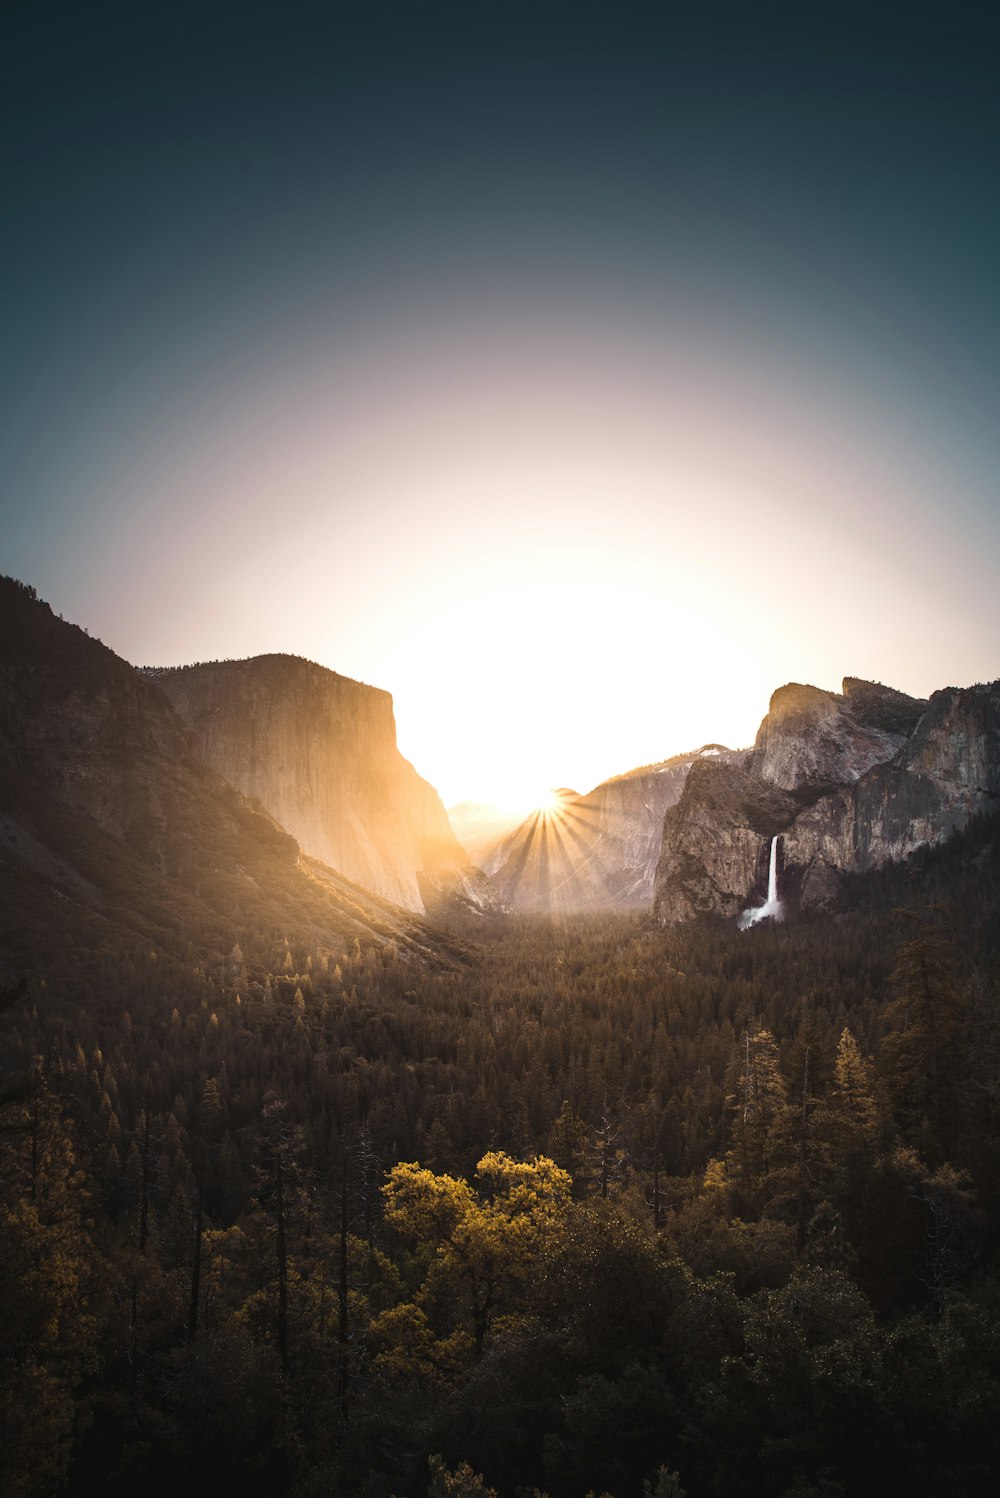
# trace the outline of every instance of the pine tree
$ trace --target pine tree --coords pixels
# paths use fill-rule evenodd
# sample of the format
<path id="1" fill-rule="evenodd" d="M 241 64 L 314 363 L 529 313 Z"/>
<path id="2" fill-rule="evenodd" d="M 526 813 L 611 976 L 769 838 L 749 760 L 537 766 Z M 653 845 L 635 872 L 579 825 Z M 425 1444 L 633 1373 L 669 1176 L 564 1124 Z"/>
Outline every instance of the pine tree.
<path id="1" fill-rule="evenodd" d="M 928 920 L 923 920 L 918 935 L 899 946 L 891 978 L 892 998 L 884 1013 L 887 1030 L 880 1056 L 902 1116 L 912 1129 L 929 1126 L 931 1139 L 943 1159 L 950 1157 L 963 1101 L 962 1043 L 967 1019 L 966 999 L 955 976 L 954 961 L 949 945 Z"/>
<path id="2" fill-rule="evenodd" d="M 780 1068 L 778 1048 L 771 1033 L 764 1029 L 748 1029 L 744 1032 L 734 1093 L 732 1097 L 733 1115 L 731 1134 L 732 1141 L 727 1160 L 730 1178 L 740 1181 L 745 1192 L 753 1198 L 759 1198 L 771 1173 L 779 1162 L 782 1144 L 787 1143 L 788 1125 L 788 1090 Z"/>

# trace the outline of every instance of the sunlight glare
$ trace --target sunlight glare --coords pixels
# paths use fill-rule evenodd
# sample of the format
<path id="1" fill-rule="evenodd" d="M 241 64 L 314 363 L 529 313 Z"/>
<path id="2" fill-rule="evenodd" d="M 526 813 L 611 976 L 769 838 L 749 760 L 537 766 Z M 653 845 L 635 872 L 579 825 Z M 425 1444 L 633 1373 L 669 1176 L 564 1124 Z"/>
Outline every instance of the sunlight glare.
<path id="1" fill-rule="evenodd" d="M 555 789 L 549 789 L 536 796 L 534 810 L 536 814 L 546 817 L 555 815 L 560 805 L 562 797 L 559 791 Z"/>

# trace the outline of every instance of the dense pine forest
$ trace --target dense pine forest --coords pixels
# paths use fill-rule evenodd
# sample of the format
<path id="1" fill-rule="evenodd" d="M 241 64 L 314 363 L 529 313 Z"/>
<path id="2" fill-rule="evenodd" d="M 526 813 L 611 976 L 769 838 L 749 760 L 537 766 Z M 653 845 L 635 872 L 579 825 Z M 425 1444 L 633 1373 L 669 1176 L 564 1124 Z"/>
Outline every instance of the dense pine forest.
<path id="1" fill-rule="evenodd" d="M 513 1495 L 826 1498 L 871 1493 L 993 1493 L 1000 1464 L 1000 828 L 982 820 L 947 847 L 849 888 L 837 911 L 741 933 L 719 924 L 659 930 L 642 916 L 468 920 L 449 931 L 448 959 L 430 963 L 394 946 L 303 947 L 242 931 L 226 952 L 192 942 L 69 949 L 3 989 L 0 1145 L 4 1491 L 12 1495 L 208 1491 L 230 1481 L 245 1495 Z"/>

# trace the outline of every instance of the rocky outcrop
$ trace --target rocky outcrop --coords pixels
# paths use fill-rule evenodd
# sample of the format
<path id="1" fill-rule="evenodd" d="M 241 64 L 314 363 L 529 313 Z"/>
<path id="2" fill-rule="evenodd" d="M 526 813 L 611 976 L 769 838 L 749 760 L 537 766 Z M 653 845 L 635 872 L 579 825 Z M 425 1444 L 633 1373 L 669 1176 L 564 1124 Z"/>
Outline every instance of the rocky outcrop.
<path id="1" fill-rule="evenodd" d="M 799 816 L 783 840 L 785 863 L 799 880 L 798 898 L 805 904 L 823 903 L 836 890 L 836 875 L 842 871 L 863 873 L 888 863 L 901 861 L 923 847 L 940 842 L 966 825 L 973 814 L 1000 809 L 1000 686 L 999 682 L 965 689 L 946 688 L 932 695 L 911 736 L 892 759 L 878 766 L 835 796 L 823 798 Z"/>
<path id="2" fill-rule="evenodd" d="M 819 793 L 856 781 L 875 765 L 891 759 L 913 731 L 926 703 L 882 686 L 845 677 L 842 694 L 834 694 L 809 685 L 789 684 L 773 693 L 768 712 L 761 725 L 747 768 L 762 780 L 812 799 Z"/>
<path id="3" fill-rule="evenodd" d="M 465 904 L 480 890 L 481 903 L 488 906 L 492 894 L 457 842 L 438 794 L 398 752 L 391 696 L 295 656 L 269 655 L 247 660 L 202 664 L 150 673 L 189 730 L 191 748 L 207 763 L 259 804 L 311 854 L 371 891 L 407 909 L 422 912 L 426 909 L 421 880 L 439 908 L 451 878 Z"/>
<path id="4" fill-rule="evenodd" d="M 975 814 L 1000 808 L 1000 683 L 936 692 L 928 703 L 874 683 L 847 678 L 841 695 L 793 683 L 776 691 L 754 746 L 742 766 L 698 767 L 688 780 L 678 806 L 667 813 L 654 896 L 655 915 L 665 925 L 709 914 L 731 916 L 764 899 L 770 839 L 778 833 L 781 897 L 790 907 L 825 904 L 836 896 L 842 873 L 865 873 L 949 837 Z"/>
<path id="5" fill-rule="evenodd" d="M 713 768 L 732 759 L 731 752 L 716 744 L 700 750 L 612 778 L 585 795 L 562 791 L 554 808 L 534 814 L 497 843 L 484 859 L 484 867 L 510 907 L 522 911 L 570 910 L 650 906 L 666 810 L 677 802 L 692 766 L 702 763 Z"/>

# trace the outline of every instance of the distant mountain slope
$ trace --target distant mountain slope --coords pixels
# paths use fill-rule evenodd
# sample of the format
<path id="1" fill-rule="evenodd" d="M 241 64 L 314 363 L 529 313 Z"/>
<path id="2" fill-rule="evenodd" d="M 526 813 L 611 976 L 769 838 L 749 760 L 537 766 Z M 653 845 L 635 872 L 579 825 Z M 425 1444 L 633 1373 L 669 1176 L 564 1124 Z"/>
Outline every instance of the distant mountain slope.
<path id="1" fill-rule="evenodd" d="M 492 853 L 500 841 L 517 827 L 523 819 L 522 815 L 506 812 L 492 804 L 468 801 L 447 807 L 447 814 L 456 838 L 474 863 L 481 865 Z"/>
<path id="2" fill-rule="evenodd" d="M 767 883 L 771 840 L 775 837 L 780 898 L 787 906 L 824 904 L 836 895 L 842 874 L 865 873 L 944 840 L 974 815 L 1000 809 L 1000 682 L 935 692 L 928 702 L 877 684 L 846 677 L 840 695 L 793 683 L 774 692 L 753 749 L 741 765 L 702 765 L 693 770 L 678 804 L 667 811 L 655 888 L 655 911 L 660 922 L 673 923 L 708 913 L 734 917 L 750 904 L 761 904 Z"/>
<path id="3" fill-rule="evenodd" d="M 733 752 L 715 744 L 610 778 L 585 795 L 564 791 L 554 812 L 534 814 L 502 839 L 484 857 L 483 866 L 507 903 L 519 911 L 649 906 L 651 902 L 665 810 L 677 801 L 692 765 L 701 758 L 727 761 Z"/>
<path id="4" fill-rule="evenodd" d="M 259 803 L 313 855 L 380 896 L 417 913 L 442 904 L 451 889 L 463 904 L 491 903 L 491 892 L 458 842 L 437 793 L 398 752 L 391 695 L 294 656 L 267 655 L 247 660 L 219 662 L 146 672 L 168 697 L 189 731 L 191 746 L 206 763 Z"/>
<path id="5" fill-rule="evenodd" d="M 350 941 L 400 951 L 448 962 L 455 953 L 433 928 L 358 888 L 318 862 L 301 856 L 297 842 L 190 751 L 187 734 L 161 690 L 85 632 L 58 619 L 27 587 L 2 578 L 0 598 L 0 965 L 11 974 L 67 973 L 75 964 L 158 951 L 165 960 L 214 960 L 237 942 L 267 959 L 287 940 L 337 951 Z"/>

